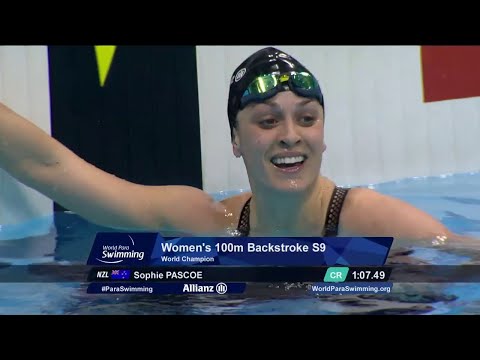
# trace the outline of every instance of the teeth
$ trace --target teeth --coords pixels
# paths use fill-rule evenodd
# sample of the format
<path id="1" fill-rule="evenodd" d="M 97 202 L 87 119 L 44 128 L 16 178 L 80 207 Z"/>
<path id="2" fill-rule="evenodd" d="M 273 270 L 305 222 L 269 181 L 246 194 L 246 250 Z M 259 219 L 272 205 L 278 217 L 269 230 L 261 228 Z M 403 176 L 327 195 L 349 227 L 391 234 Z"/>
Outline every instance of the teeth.
<path id="1" fill-rule="evenodd" d="M 294 157 L 285 157 L 271 159 L 274 164 L 292 164 L 301 162 L 305 160 L 305 156 L 298 156 Z"/>

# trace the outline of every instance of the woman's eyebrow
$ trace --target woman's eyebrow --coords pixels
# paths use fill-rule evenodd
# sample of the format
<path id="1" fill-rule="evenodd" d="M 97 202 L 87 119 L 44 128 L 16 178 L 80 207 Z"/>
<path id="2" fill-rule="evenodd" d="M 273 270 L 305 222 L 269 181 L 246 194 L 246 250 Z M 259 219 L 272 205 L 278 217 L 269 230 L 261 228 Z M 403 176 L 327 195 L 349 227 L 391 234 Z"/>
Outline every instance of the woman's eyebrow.
<path id="1" fill-rule="evenodd" d="M 295 105 L 296 108 L 302 107 L 312 102 L 318 101 L 316 99 L 306 98 Z M 271 107 L 277 108 L 279 109 L 281 108 L 279 104 L 276 102 L 269 100 L 267 100 L 263 103 Z"/>
<path id="2" fill-rule="evenodd" d="M 269 99 L 262 103 L 260 104 L 267 105 L 270 109 L 266 110 L 266 109 L 259 110 L 259 113 L 273 112 L 274 114 L 279 115 L 283 114 L 283 111 L 281 105 L 276 102 Z M 317 101 L 314 99 L 306 98 L 308 99 L 303 100 L 295 105 L 295 111 L 299 111 L 301 110 L 307 105 L 311 103 Z"/>
<path id="3" fill-rule="evenodd" d="M 269 113 L 273 113 L 276 115 L 280 115 L 284 112 L 283 111 L 281 107 L 278 103 L 267 100 L 261 104 L 266 105 L 270 108 L 268 109 L 262 108 L 259 110 L 258 111 L 259 114 Z"/>
<path id="4" fill-rule="evenodd" d="M 311 103 L 312 102 L 317 101 L 316 99 L 312 99 L 308 98 L 308 99 L 303 100 L 297 104 L 296 105 L 295 107 L 298 109 L 298 108 L 303 107 L 306 105 Z"/>

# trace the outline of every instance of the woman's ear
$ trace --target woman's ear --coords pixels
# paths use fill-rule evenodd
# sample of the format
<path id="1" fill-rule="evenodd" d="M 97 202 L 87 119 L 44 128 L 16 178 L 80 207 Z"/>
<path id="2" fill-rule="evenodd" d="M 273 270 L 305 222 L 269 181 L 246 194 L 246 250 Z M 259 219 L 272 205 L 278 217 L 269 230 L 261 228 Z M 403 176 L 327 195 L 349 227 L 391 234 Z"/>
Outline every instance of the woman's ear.
<path id="1" fill-rule="evenodd" d="M 233 133 L 232 144 L 233 153 L 235 157 L 239 158 L 242 156 L 240 147 L 240 143 L 238 134 L 236 129 L 233 129 Z"/>
<path id="2" fill-rule="evenodd" d="M 326 151 L 327 147 L 326 143 L 324 141 L 322 148 L 322 153 Z"/>

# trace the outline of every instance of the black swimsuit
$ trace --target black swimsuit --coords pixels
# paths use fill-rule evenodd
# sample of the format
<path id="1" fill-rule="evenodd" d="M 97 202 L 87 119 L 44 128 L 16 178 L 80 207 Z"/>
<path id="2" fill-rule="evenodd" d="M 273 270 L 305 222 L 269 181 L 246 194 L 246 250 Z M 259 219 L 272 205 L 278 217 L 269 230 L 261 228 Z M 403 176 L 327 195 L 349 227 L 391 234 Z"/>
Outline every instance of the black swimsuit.
<path id="1" fill-rule="evenodd" d="M 325 237 L 333 237 L 337 236 L 338 232 L 339 218 L 342 207 L 346 196 L 349 190 L 348 188 L 335 187 L 328 207 L 326 220 L 325 223 Z M 249 220 L 250 210 L 250 206 L 251 196 L 245 204 L 242 209 L 240 216 L 237 230 L 240 232 L 239 236 L 245 237 L 249 236 L 250 230 L 250 224 Z"/>

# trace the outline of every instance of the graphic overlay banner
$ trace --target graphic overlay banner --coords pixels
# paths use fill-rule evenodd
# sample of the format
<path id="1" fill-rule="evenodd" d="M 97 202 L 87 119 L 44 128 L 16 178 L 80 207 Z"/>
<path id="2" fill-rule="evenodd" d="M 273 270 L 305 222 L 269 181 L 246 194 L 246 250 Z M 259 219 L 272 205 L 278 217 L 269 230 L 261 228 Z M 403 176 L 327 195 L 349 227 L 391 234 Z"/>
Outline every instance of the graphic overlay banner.
<path id="1" fill-rule="evenodd" d="M 201 281 L 220 282 L 224 281 L 235 282 L 320 282 L 338 282 L 342 281 L 353 282 L 376 282 L 389 280 L 392 269 L 388 267 L 325 267 L 258 266 L 206 266 L 184 267 L 156 267 L 147 267 L 123 269 L 100 267 L 92 268 L 88 277 L 88 281 L 105 282 L 117 281 L 122 282 L 128 281 L 139 282 L 167 282 L 190 281 Z"/>
<path id="2" fill-rule="evenodd" d="M 140 267 L 51 264 L 10 265 L 0 266 L 0 283 L 59 283 L 66 282 L 80 283 L 94 281 L 113 281 L 117 282 L 136 281 L 175 281 L 166 279 L 165 271 L 177 272 L 175 276 L 179 275 L 178 271 L 200 271 L 204 274 L 202 281 L 292 282 L 334 282 L 346 273 L 345 282 L 363 282 L 391 281 L 395 283 L 445 283 L 480 283 L 480 264 L 439 265 L 389 264 L 384 266 L 359 267 L 355 266 L 235 266 L 228 265 L 206 266 L 180 266 L 176 267 L 156 266 Z M 152 274 L 163 273 L 165 277 L 161 280 L 154 280 Z M 139 280 L 132 278 L 135 271 L 139 271 L 139 276 L 146 277 Z"/>
<path id="3" fill-rule="evenodd" d="M 268 265 L 275 266 L 328 266 L 332 265 L 359 266 L 379 266 L 384 265 L 394 238 L 346 237 L 327 238 L 295 237 L 263 238 L 201 237 L 164 237 L 155 233 L 98 233 L 91 251 L 87 264 L 92 265 L 110 266 L 114 265 L 129 266 L 200 266 L 223 265 L 256 266 Z"/>
<path id="4" fill-rule="evenodd" d="M 241 283 L 229 283 L 219 282 L 217 283 L 133 283 L 90 283 L 87 289 L 87 293 L 96 294 L 152 294 L 229 294 L 239 294 L 244 292 L 247 284 Z"/>
<path id="5" fill-rule="evenodd" d="M 89 286 L 87 292 L 101 294 L 220 294 L 241 293 L 245 291 L 246 282 L 273 283 L 288 282 L 316 282 L 310 289 L 312 293 L 329 293 L 337 291 L 334 285 L 339 282 L 346 282 L 342 288 L 343 292 L 356 288 L 347 284 L 385 282 L 390 278 L 391 268 L 383 266 L 386 260 L 394 238 L 346 237 L 327 238 L 297 237 L 260 238 L 208 237 L 164 237 L 156 233 L 98 233 L 91 251 L 87 264 L 92 266 L 88 276 Z M 366 292 L 375 289 L 362 287 Z"/>

